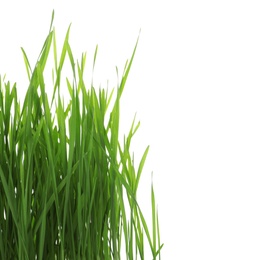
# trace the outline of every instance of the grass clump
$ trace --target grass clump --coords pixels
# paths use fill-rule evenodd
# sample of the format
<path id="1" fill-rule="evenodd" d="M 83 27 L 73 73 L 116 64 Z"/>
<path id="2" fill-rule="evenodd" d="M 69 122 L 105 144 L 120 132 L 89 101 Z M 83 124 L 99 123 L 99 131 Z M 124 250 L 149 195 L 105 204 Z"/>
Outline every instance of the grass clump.
<path id="1" fill-rule="evenodd" d="M 22 107 L 17 97 L 16 83 L 12 86 L 4 78 L 0 78 L 0 259 L 120 259 L 125 255 L 127 259 L 145 259 L 145 244 L 150 246 L 153 259 L 160 258 L 161 245 L 158 218 L 155 202 L 153 186 L 151 191 L 152 219 L 152 228 L 147 224 L 136 198 L 140 178 L 149 148 L 147 147 L 141 159 L 138 169 L 135 168 L 130 151 L 131 139 L 140 125 L 134 121 L 122 144 L 118 140 L 119 133 L 120 99 L 130 70 L 137 46 L 136 43 L 131 59 L 127 62 L 111 108 L 110 103 L 114 96 L 114 90 L 109 94 L 107 90 L 101 89 L 97 92 L 92 85 L 90 89 L 86 88 L 83 77 L 86 59 L 86 55 L 82 55 L 80 62 L 75 63 L 69 41 L 69 27 L 63 46 L 60 58 L 58 61 L 55 36 L 55 32 L 52 26 L 54 14 L 53 12 L 50 29 L 34 69 L 32 70 L 24 50 L 22 50 L 29 79 L 29 85 Z M 49 99 L 45 89 L 44 71 L 51 48 L 53 48 L 54 61 L 53 78 L 53 97 Z M 66 58 L 70 63 L 74 79 L 65 79 L 70 98 L 66 107 L 61 98 L 60 82 L 63 65 Z M 93 58 L 95 63 L 97 47 Z"/>

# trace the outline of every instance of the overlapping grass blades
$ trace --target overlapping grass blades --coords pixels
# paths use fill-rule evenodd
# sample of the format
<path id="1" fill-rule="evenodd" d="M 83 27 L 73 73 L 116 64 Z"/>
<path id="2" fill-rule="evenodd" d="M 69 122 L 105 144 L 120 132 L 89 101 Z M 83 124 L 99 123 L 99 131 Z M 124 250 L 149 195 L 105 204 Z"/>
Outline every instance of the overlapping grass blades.
<path id="1" fill-rule="evenodd" d="M 152 185 L 152 232 L 147 223 L 136 199 L 139 181 L 149 148 L 147 147 L 136 171 L 130 151 L 131 139 L 140 125 L 134 120 L 127 136 L 121 145 L 118 138 L 119 132 L 120 100 L 136 50 L 137 42 L 130 60 L 126 65 L 120 85 L 117 89 L 109 119 L 107 115 L 110 108 L 110 101 L 114 96 L 114 90 L 109 94 L 107 90 L 101 89 L 97 92 L 93 86 L 89 89 L 85 87 L 83 75 L 87 56 L 83 54 L 80 62 L 75 63 L 69 41 L 69 28 L 66 35 L 59 61 L 57 55 L 55 33 L 52 27 L 53 15 L 50 30 L 33 71 L 24 50 L 22 49 L 27 72 L 30 82 L 23 105 L 21 107 L 17 95 L 16 84 L 11 87 L 11 83 L 0 77 L 0 259 L 124 259 L 124 253 L 127 259 L 145 259 L 145 244 L 150 246 L 153 260 L 159 258 L 161 249 L 159 226 L 153 188 Z M 53 96 L 50 101 L 45 90 L 44 72 L 51 47 L 54 55 Z M 69 103 L 65 106 L 61 96 L 60 82 L 63 63 L 68 58 L 74 78 L 65 80 L 70 97 Z M 96 48 L 94 62 L 97 54 Z"/>

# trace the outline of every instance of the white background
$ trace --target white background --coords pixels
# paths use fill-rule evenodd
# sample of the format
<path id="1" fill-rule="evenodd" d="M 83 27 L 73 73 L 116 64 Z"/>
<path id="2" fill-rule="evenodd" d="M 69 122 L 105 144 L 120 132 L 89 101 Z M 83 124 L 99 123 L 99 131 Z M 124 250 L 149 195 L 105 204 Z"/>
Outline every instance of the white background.
<path id="1" fill-rule="evenodd" d="M 106 86 L 106 81 L 110 80 L 109 88 L 115 87 L 116 83 L 115 65 L 122 72 L 126 60 L 130 57 L 141 28 L 138 48 L 122 100 L 123 104 L 121 114 L 122 131 L 128 131 L 133 116 L 137 112 L 137 119 L 141 121 L 141 126 L 135 137 L 133 149 L 135 153 L 135 160 L 139 160 L 147 144 L 151 147 L 141 181 L 140 198 L 143 207 L 149 216 L 151 171 L 153 171 L 156 199 L 158 204 L 162 238 L 165 245 L 162 251 L 162 259 L 184 260 L 227 259 L 256 259 L 256 97 L 256 7 L 253 1 L 187 1 L 82 1 L 73 1 L 3 1 L 0 6 L 0 74 L 6 73 L 11 82 L 17 81 L 21 98 L 27 87 L 27 78 L 20 47 L 24 47 L 32 65 L 34 65 L 49 28 L 52 10 L 55 9 L 55 26 L 59 45 L 61 45 L 68 26 L 72 21 L 70 40 L 75 57 L 80 60 L 81 53 L 87 51 L 88 55 L 88 67 L 92 64 L 94 50 L 97 43 L 99 48 L 95 74 L 95 84 Z M 87 76 L 91 81 L 91 70 Z"/>

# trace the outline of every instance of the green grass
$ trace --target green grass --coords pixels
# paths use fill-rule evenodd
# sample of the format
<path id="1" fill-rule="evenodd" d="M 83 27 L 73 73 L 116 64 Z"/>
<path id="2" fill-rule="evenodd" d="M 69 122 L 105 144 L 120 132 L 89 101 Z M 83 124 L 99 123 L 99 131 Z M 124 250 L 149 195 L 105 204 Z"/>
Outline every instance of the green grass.
<path id="1" fill-rule="evenodd" d="M 136 194 L 149 147 L 146 148 L 137 170 L 130 152 L 131 141 L 140 124 L 134 120 L 126 137 L 119 143 L 120 100 L 133 61 L 138 41 L 136 44 L 130 60 L 126 63 L 120 85 L 109 93 L 104 89 L 95 90 L 93 85 L 88 89 L 85 85 L 83 76 L 87 55 L 82 54 L 81 60 L 75 62 L 69 42 L 69 27 L 66 35 L 60 57 L 58 59 L 55 32 L 53 28 L 54 11 L 53 11 L 49 34 L 47 36 L 33 71 L 24 50 L 22 48 L 29 84 L 22 107 L 17 97 L 17 88 L 4 78 L 0 78 L 0 259 L 123 259 L 124 253 L 127 259 L 145 259 L 145 247 L 149 246 L 153 259 L 160 259 L 161 244 L 158 218 L 153 187 L 151 193 L 152 218 L 149 226 L 138 203 Z M 50 51 L 52 49 L 54 62 L 53 77 L 53 96 L 49 98 L 45 89 L 45 78 L 44 73 Z M 61 96 L 61 72 L 67 59 L 74 78 L 65 81 L 70 98 L 66 106 Z M 96 48 L 93 67 L 98 53 Z"/>

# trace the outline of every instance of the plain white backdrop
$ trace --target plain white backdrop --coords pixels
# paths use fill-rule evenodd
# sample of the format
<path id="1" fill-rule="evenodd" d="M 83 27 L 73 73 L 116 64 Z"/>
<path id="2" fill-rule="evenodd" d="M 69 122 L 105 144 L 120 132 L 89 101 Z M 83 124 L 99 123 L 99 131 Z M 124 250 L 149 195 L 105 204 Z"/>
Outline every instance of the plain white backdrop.
<path id="1" fill-rule="evenodd" d="M 76 58 L 80 59 L 82 51 L 88 53 L 88 68 L 92 65 L 94 50 L 98 43 L 99 48 L 94 77 L 95 86 L 105 87 L 109 79 L 109 89 L 116 86 L 116 65 L 122 73 L 125 62 L 131 55 L 140 30 L 140 38 L 134 61 L 122 99 L 121 124 L 121 132 L 127 132 L 135 113 L 142 126 L 135 136 L 133 148 L 137 163 L 148 143 L 150 150 L 141 181 L 139 197 L 143 209 L 149 217 L 151 173 L 152 171 L 159 213 L 162 241 L 165 245 L 162 251 L 162 259 L 184 260 L 193 259 L 199 260 L 256 259 L 256 15 L 256 6 L 254 1 L 190 1 L 186 0 L 174 1 L 136 1 L 9 1 L 0 4 L 0 73 L 12 82 L 16 82 L 21 99 L 28 85 L 20 47 L 24 48 L 33 67 L 49 29 L 52 9 L 56 9 L 54 24 L 57 35 L 57 41 L 61 47 L 68 25 L 72 22 L 70 38 L 71 46 Z M 87 73 L 89 83 L 91 79 L 90 68 Z"/>

